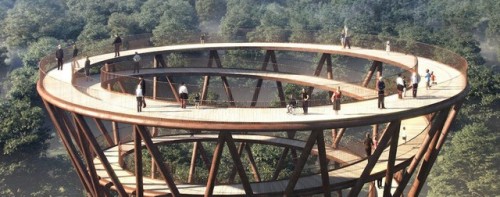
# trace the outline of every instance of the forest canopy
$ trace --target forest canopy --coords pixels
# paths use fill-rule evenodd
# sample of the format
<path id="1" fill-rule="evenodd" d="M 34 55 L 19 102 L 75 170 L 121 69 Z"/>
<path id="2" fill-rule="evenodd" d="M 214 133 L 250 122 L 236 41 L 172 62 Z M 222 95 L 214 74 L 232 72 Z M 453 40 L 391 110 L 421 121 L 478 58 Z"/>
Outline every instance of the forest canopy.
<path id="1" fill-rule="evenodd" d="M 495 130 L 500 127 L 498 122 L 500 110 L 500 78 L 498 74 L 498 60 L 486 60 L 481 53 L 481 49 L 490 46 L 497 54 L 500 50 L 500 0 L 471 1 L 455 0 L 401 0 L 397 1 L 379 0 L 186 0 L 0 0 L 0 38 L 6 50 L 0 49 L 2 64 L 6 58 L 14 59 L 19 56 L 23 65 L 5 65 L 16 69 L 10 73 L 3 85 L 0 115 L 1 119 L 0 142 L 0 194 L 17 196 L 40 195 L 70 195 L 70 188 L 61 190 L 59 186 L 42 183 L 28 190 L 18 190 L 17 185 L 9 185 L 8 179 L 20 174 L 29 174 L 27 167 L 34 157 L 47 161 L 46 153 L 50 130 L 43 126 L 46 115 L 36 94 L 37 63 L 40 58 L 54 51 L 58 44 L 68 46 L 75 42 L 87 46 L 108 42 L 114 34 L 129 35 L 151 33 L 155 42 L 159 44 L 170 44 L 186 39 L 185 35 L 199 35 L 203 33 L 248 41 L 262 40 L 271 41 L 284 37 L 291 42 L 310 42 L 310 32 L 321 32 L 322 40 L 338 39 L 342 27 L 347 26 L 354 32 L 395 38 L 435 45 L 454 51 L 467 59 L 469 66 L 469 82 L 471 91 L 460 113 L 458 122 L 430 176 L 430 196 L 491 196 L 500 194 L 498 169 L 493 166 L 499 166 L 499 133 Z M 476 173 L 479 180 L 459 179 Z M 64 166 L 64 160 L 51 160 L 59 166 Z M 462 159 L 477 150 L 472 159 Z M 62 175 L 65 171 L 52 176 Z M 476 143 L 464 143 L 471 140 Z M 475 168 L 477 162 L 480 168 Z"/>

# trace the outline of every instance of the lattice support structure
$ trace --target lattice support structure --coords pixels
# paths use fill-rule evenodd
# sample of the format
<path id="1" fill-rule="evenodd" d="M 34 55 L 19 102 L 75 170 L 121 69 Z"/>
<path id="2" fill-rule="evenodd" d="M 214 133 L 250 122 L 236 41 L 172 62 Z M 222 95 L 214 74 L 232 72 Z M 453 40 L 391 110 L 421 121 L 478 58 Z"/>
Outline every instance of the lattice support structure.
<path id="1" fill-rule="evenodd" d="M 50 91 L 50 82 L 47 73 L 43 73 L 37 87 L 47 111 L 76 171 L 80 181 L 88 196 L 226 196 L 296 196 L 316 194 L 331 196 L 335 193 L 342 194 L 342 190 L 349 189 L 349 196 L 359 196 L 362 188 L 378 179 L 385 178 L 383 196 L 400 196 L 406 187 L 410 185 L 408 196 L 418 196 L 441 149 L 468 90 L 466 82 L 463 89 L 454 95 L 440 101 L 405 111 L 386 113 L 379 111 L 372 116 L 353 117 L 349 119 L 311 119 L 306 121 L 266 122 L 249 121 L 233 122 L 159 118 L 149 117 L 150 114 L 124 113 L 117 111 L 108 111 L 70 102 Z M 340 146 L 342 138 L 359 126 L 372 128 L 374 139 L 378 139 L 378 145 L 369 157 L 349 152 Z M 188 143 L 192 153 L 184 156 L 190 159 L 187 180 L 178 180 L 170 162 L 162 156 L 161 147 L 176 143 Z M 255 144 L 264 144 L 282 148 L 269 179 L 265 180 L 258 164 L 259 157 L 251 150 Z M 321 78 L 322 67 L 326 64 L 326 80 L 334 81 L 331 55 L 350 53 L 345 50 L 332 51 L 308 49 L 304 46 L 296 51 L 320 52 L 321 56 L 312 77 Z M 263 44 L 265 53 L 261 67 L 254 69 L 266 75 L 280 73 L 275 52 L 281 48 Z M 204 44 L 201 50 L 209 50 L 207 69 L 223 69 L 218 50 L 227 50 L 227 45 L 219 48 L 215 43 L 213 47 L 203 48 L 211 44 Z M 116 82 L 120 96 L 127 97 L 126 84 L 120 77 L 112 76 L 111 68 L 108 64 L 102 71 L 101 80 Z M 404 125 L 426 128 L 414 135 L 410 146 L 400 140 Z M 250 110 L 258 110 L 257 105 L 263 81 L 269 79 L 256 75 L 257 83 L 251 94 Z M 382 72 L 382 64 L 392 61 L 376 58 L 360 86 L 366 87 L 375 71 Z M 165 51 L 149 52 L 154 64 L 153 70 L 168 69 L 163 57 Z M 230 108 L 237 108 L 229 83 L 228 76 L 220 75 Z M 228 177 L 220 177 L 222 162 L 226 148 L 226 156 L 232 165 Z M 285 107 L 285 96 L 281 81 L 275 79 L 280 106 Z M 202 101 L 206 99 L 211 75 L 203 74 Z M 188 131 L 191 135 L 181 134 L 170 135 L 160 134 L 162 129 L 176 129 Z M 152 72 L 154 85 L 153 98 L 157 100 L 158 78 L 162 71 L 157 73 Z M 282 178 L 287 159 L 294 164 L 289 177 Z M 197 170 L 209 171 L 204 183 L 197 183 Z M 179 99 L 170 72 L 167 81 L 175 98 Z M 314 173 L 306 174 L 306 167 L 311 160 L 315 160 L 314 165 L 317 169 Z M 334 87 L 318 84 L 309 89 L 310 93 L 316 88 L 332 91 Z M 102 91 L 111 92 L 112 83 L 102 84 Z M 331 146 L 326 146 L 325 133 L 331 133 Z M 392 181 L 399 172 L 403 172 L 399 177 L 398 185 L 394 186 Z M 408 70 L 417 69 L 414 60 Z M 280 133 L 279 137 L 261 133 Z M 419 150 L 408 150 L 415 145 L 419 146 Z M 292 50 L 285 43 L 282 50 Z M 347 174 L 359 176 L 347 179 Z M 268 63 L 274 68 L 267 72 Z M 351 154 L 357 160 L 348 160 Z M 415 173 L 415 182 L 409 182 Z M 123 159 L 130 155 L 127 164 Z M 204 146 L 208 141 L 214 146 Z M 145 163 L 145 158 L 150 158 L 150 163 Z M 391 187 L 396 187 L 396 191 L 391 193 Z M 312 82 L 300 82 L 309 86 Z M 70 83 L 79 83 L 72 78 Z M 252 44 L 251 49 L 259 48 Z M 236 49 L 245 48 L 237 45 Z M 363 55 L 354 54 L 357 58 Z M 75 87 L 70 84 L 66 88 Z"/>

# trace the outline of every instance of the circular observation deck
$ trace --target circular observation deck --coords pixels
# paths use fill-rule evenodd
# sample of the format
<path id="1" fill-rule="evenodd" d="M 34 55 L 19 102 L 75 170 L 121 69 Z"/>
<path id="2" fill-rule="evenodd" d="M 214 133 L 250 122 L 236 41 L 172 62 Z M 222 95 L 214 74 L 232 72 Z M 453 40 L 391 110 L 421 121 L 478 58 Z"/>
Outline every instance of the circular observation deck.
<path id="1" fill-rule="evenodd" d="M 339 85 L 344 94 L 358 101 L 345 104 L 337 116 L 329 105 L 310 107 L 308 115 L 288 115 L 283 108 L 203 107 L 199 110 L 191 106 L 182 110 L 177 103 L 151 98 L 145 99 L 149 106 L 140 113 L 136 112 L 136 99 L 134 95 L 105 89 L 103 83 L 119 82 L 120 78 L 135 77 L 139 75 L 128 70 L 101 73 L 100 80 L 96 79 L 90 81 L 76 77 L 69 62 L 64 64 L 63 70 L 41 69 L 41 78 L 37 87 L 57 128 L 72 156 L 76 168 L 88 167 L 79 170 L 79 175 L 88 193 L 99 194 L 99 190 L 92 187 L 94 179 L 98 179 L 101 186 L 115 190 L 121 195 L 142 192 L 146 196 L 171 195 L 210 195 L 223 196 L 311 194 L 321 192 L 326 193 L 348 188 L 355 191 L 366 182 L 384 176 L 388 170 L 395 172 L 420 161 L 419 154 L 424 154 L 427 150 L 418 146 L 428 147 L 437 127 L 448 119 L 454 119 L 453 107 L 459 105 L 467 93 L 466 62 L 462 59 L 457 60 L 452 57 L 440 57 L 444 60 L 452 59 L 454 63 L 437 61 L 429 58 L 396 52 L 354 47 L 348 50 L 335 45 L 289 43 L 206 43 L 153 47 L 122 51 L 120 57 L 114 57 L 112 53 L 93 56 L 89 58 L 94 66 L 110 62 L 131 59 L 136 51 L 144 58 L 173 52 L 210 51 L 209 63 L 218 61 L 217 51 L 244 50 L 286 51 L 323 54 L 326 58 L 318 63 L 319 71 L 330 55 L 348 56 L 386 64 L 411 72 L 423 73 L 430 68 L 439 78 L 439 83 L 426 90 L 423 80 L 418 86 L 418 97 L 399 99 L 394 95 L 385 96 L 386 109 L 377 109 L 377 91 L 360 84 L 338 81 L 334 77 L 324 78 L 316 74 L 308 75 L 266 70 L 261 68 L 249 69 L 224 68 L 220 63 L 214 67 L 155 68 L 141 69 L 141 76 L 185 75 L 218 76 L 228 77 L 236 76 L 291 83 L 332 92 Z M 240 177 L 243 183 L 217 185 L 211 176 L 206 184 L 175 184 L 168 169 L 158 166 L 165 180 L 143 177 L 123 168 L 119 161 L 121 156 L 132 152 L 139 147 L 147 147 L 153 158 L 158 157 L 153 144 L 166 144 L 174 142 L 193 142 L 199 140 L 209 140 L 228 143 L 229 149 L 235 142 L 259 142 L 302 150 L 302 156 L 297 162 L 298 167 L 289 179 L 257 182 L 249 182 L 247 177 Z M 379 124 L 389 123 L 380 140 L 381 145 L 370 158 L 339 149 L 324 147 L 323 130 Z M 103 121 L 109 121 L 111 125 L 118 123 L 132 125 L 134 136 L 140 134 L 139 143 L 133 141 L 121 142 L 119 137 L 102 134 L 109 145 L 103 147 L 94 139 L 96 131 L 107 132 Z M 168 128 L 198 131 L 216 131 L 217 135 L 201 134 L 194 137 L 180 135 L 153 137 L 146 132 L 148 127 Z M 299 172 L 310 152 L 320 157 L 321 173 L 303 176 Z M 306 141 L 260 135 L 276 131 L 312 131 Z M 389 140 L 405 126 L 409 141 L 389 145 Z M 345 164 L 343 168 L 327 171 L 322 157 Z M 78 144 L 82 154 L 88 152 L 87 160 L 94 154 L 93 164 L 76 159 Z M 220 159 L 215 149 L 210 172 L 216 174 Z M 241 132 L 259 132 L 259 135 L 237 135 Z M 78 133 L 83 133 L 86 138 L 77 140 Z M 433 58 L 448 54 L 435 52 Z M 80 146 L 86 143 L 90 144 L 90 149 Z M 233 160 L 238 163 L 235 154 L 231 152 Z M 263 64 L 273 64 L 268 58 Z M 72 149 L 71 139 L 77 142 Z M 90 126 L 89 119 L 93 119 L 95 123 Z M 79 65 L 84 65 L 83 60 L 78 60 Z M 397 148 L 396 152 L 389 151 L 393 147 Z M 378 158 L 390 158 L 385 161 Z M 238 168 L 239 173 L 245 170 Z"/>

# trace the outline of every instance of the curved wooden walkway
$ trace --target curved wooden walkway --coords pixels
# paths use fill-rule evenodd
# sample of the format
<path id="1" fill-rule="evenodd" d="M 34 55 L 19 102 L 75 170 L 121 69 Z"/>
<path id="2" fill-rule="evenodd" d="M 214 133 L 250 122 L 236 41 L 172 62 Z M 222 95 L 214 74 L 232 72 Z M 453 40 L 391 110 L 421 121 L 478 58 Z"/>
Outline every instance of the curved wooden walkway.
<path id="1" fill-rule="evenodd" d="M 373 124 L 397 118 L 403 119 L 401 124 L 407 128 L 408 136 L 413 139 L 406 143 L 400 142 L 397 151 L 396 166 L 409 162 L 418 150 L 418 146 L 426 135 L 425 128 L 429 123 L 424 116 L 413 117 L 435 111 L 439 103 L 448 102 L 466 89 L 466 77 L 453 68 L 429 59 L 418 57 L 419 67 L 418 73 L 423 74 L 425 69 L 430 69 L 438 76 L 439 82 L 427 91 L 423 82 L 419 85 L 417 98 L 397 99 L 397 95 L 387 96 L 385 100 L 387 110 L 376 109 L 376 98 L 343 105 L 339 115 L 334 115 L 331 106 L 310 107 L 308 115 L 288 116 L 282 108 L 206 108 L 198 110 L 192 108 L 180 109 L 178 104 L 148 99 L 148 107 L 141 113 L 135 112 L 135 97 L 103 90 L 98 82 L 88 82 L 78 81 L 72 86 L 69 64 L 65 64 L 63 71 L 51 70 L 41 83 L 49 99 L 58 107 L 83 114 L 104 119 L 121 119 L 128 123 L 184 129 L 225 130 L 240 130 L 244 129 L 257 131 L 296 129 L 300 130 L 320 128 L 334 128 Z M 349 50 L 329 45 L 274 43 L 224 43 L 220 44 L 186 45 L 159 47 L 122 52 L 122 58 L 129 58 L 136 51 L 142 54 L 151 54 L 168 51 L 209 50 L 250 48 L 272 50 L 287 50 L 338 54 L 374 60 L 409 69 L 414 66 L 414 57 L 398 53 L 388 53 L 384 51 L 355 48 Z M 352 165 L 328 172 L 332 190 L 351 187 L 366 166 L 367 159 Z M 328 90 L 342 83 L 311 76 L 298 76 L 290 74 L 253 71 L 246 71 L 245 75 L 249 75 L 293 82 L 300 81 L 309 81 L 303 85 L 316 84 Z M 129 192 L 133 192 L 135 187 L 135 178 L 131 173 L 124 170 L 118 165 L 117 147 L 113 147 L 104 152 L 121 182 Z M 270 182 L 250 183 L 254 194 L 280 195 L 285 190 L 288 180 Z M 146 195 L 159 195 L 170 193 L 164 181 L 144 178 L 144 187 Z M 322 187 L 321 175 L 302 176 L 295 187 L 296 191 Z M 241 185 L 215 185 L 213 195 L 246 195 Z M 181 194 L 204 195 L 205 185 L 184 185 L 177 185 Z M 243 70 L 221 69 L 206 69 L 194 70 L 169 68 L 169 72 L 223 72 L 235 74 Z M 98 159 L 94 159 L 94 163 L 103 184 L 109 183 L 109 178 Z M 387 166 L 387 160 L 379 160 L 371 174 L 382 173 Z M 111 53 L 90 58 L 94 63 L 113 58 Z M 344 84 L 343 90 L 353 94 L 360 93 L 347 87 L 363 89 L 351 84 Z M 327 156 L 340 159 L 335 151 L 329 150 Z M 361 97 L 369 98 L 373 97 L 373 91 L 367 89 L 368 94 Z M 278 140 L 267 137 L 255 137 L 263 141 Z M 380 158 L 388 158 L 388 150 L 385 150 Z M 290 141 L 283 140 L 282 143 L 292 146 Z M 157 138 L 155 142 L 161 142 L 161 138 Z"/>

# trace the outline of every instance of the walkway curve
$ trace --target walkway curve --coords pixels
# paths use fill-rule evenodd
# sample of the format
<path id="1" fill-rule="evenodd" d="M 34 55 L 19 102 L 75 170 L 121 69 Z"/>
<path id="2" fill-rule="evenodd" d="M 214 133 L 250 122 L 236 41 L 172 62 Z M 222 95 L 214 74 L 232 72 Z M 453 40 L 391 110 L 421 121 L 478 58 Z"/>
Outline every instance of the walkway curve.
<path id="1" fill-rule="evenodd" d="M 292 130 L 315 130 L 331 128 L 342 128 L 399 121 L 403 124 L 411 125 L 408 130 L 414 134 L 412 143 L 400 143 L 397 149 L 396 160 L 392 170 L 400 170 L 410 164 L 417 153 L 416 146 L 430 135 L 425 128 L 429 123 L 426 115 L 450 108 L 464 99 L 468 91 L 466 76 L 459 71 L 447 65 L 422 57 L 417 57 L 419 65 L 417 73 L 423 73 L 424 69 L 430 68 L 439 76 L 440 82 L 429 90 L 424 90 L 422 82 L 419 88 L 419 97 L 399 100 L 393 95 L 386 97 L 386 110 L 375 109 L 376 100 L 367 100 L 343 105 L 340 115 L 334 115 L 329 106 L 310 107 L 310 115 L 301 115 L 291 116 L 284 113 L 283 109 L 267 108 L 252 109 L 234 108 L 216 108 L 197 110 L 191 108 L 181 109 L 168 102 L 149 100 L 145 112 L 139 113 L 135 112 L 135 96 L 112 92 L 101 89 L 98 83 L 85 83 L 77 79 L 73 85 L 72 74 L 66 63 L 64 71 L 52 70 L 42 77 L 36 86 L 49 111 L 58 108 L 85 116 L 99 119 L 117 121 L 128 124 L 194 130 L 209 130 L 225 132 L 242 131 L 251 131 L 258 132 Z M 122 56 L 116 59 L 130 58 L 135 51 L 145 55 L 152 55 L 166 52 L 200 50 L 257 49 L 314 52 L 343 55 L 369 59 L 391 64 L 408 70 L 413 68 L 415 57 L 408 55 L 385 51 L 355 48 L 348 50 L 342 49 L 338 46 L 310 44 L 280 43 L 221 43 L 201 45 L 181 45 L 149 48 L 122 52 Z M 112 146 L 104 152 L 104 157 L 94 158 L 94 164 L 102 185 L 109 185 L 111 178 L 115 183 L 114 177 L 109 175 L 109 169 L 105 166 L 110 164 L 128 194 L 136 191 L 134 180 L 126 181 L 130 174 L 118 174 L 121 167 L 116 168 L 114 160 L 117 146 Z M 362 176 L 363 166 L 369 165 L 367 159 L 347 167 L 328 172 L 329 188 L 335 190 L 353 187 L 359 183 L 358 177 Z M 288 180 L 270 182 L 252 183 L 250 189 L 257 195 L 282 195 L 287 188 Z M 316 175 L 300 177 L 293 190 L 303 194 L 324 189 L 324 176 Z M 216 185 L 212 195 L 245 195 L 249 192 L 240 185 Z M 176 185 L 182 195 L 206 195 L 206 186 Z M 150 184 L 153 188 L 146 189 L 148 179 L 144 179 L 145 183 L 144 187 L 150 195 L 162 195 L 171 193 L 164 183 L 157 183 L 153 180 Z M 385 159 L 377 161 L 368 179 L 383 176 L 389 163 Z M 97 63 L 112 60 L 111 54 L 91 57 L 91 61 Z M 83 131 L 88 128 L 78 120 L 79 115 L 73 116 Z M 388 148 L 382 153 L 382 157 L 390 157 Z M 86 133 L 86 137 L 90 141 L 91 134 Z M 58 122 L 51 112 L 53 121 Z M 61 134 L 65 129 L 58 128 Z"/>

